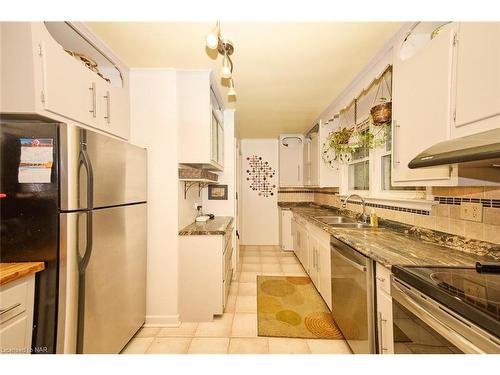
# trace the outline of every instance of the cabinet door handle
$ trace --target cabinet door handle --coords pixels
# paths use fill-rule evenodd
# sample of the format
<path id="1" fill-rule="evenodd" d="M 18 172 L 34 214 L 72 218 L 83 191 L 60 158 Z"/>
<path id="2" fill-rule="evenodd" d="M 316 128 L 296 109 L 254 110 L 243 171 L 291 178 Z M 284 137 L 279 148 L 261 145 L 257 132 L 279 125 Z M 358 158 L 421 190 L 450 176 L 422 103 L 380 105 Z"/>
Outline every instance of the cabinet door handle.
<path id="1" fill-rule="evenodd" d="M 15 303 L 15 304 L 3 309 L 0 309 L 0 315 L 2 315 L 22 305 L 20 304 L 22 303 Z"/>
<path id="2" fill-rule="evenodd" d="M 385 278 L 378 276 L 377 275 L 376 279 L 381 282 L 384 282 L 385 280 Z"/>
<path id="3" fill-rule="evenodd" d="M 399 138 L 399 131 L 400 125 L 398 125 L 397 121 L 393 119 L 393 138 L 392 140 L 393 144 L 392 148 L 393 156 L 392 158 L 393 162 L 393 168 L 396 168 L 397 164 L 400 164 L 399 153 L 399 144 L 398 146 Z"/>
<path id="4" fill-rule="evenodd" d="M 385 346 L 384 348 L 383 339 L 383 322 L 386 322 L 387 320 L 382 318 L 382 314 L 380 311 L 378 314 L 379 320 L 379 324 L 380 342 L 380 346 L 382 353 L 388 350 Z"/>
<path id="5" fill-rule="evenodd" d="M 92 93 L 92 109 L 89 110 L 90 114 L 91 112 L 94 119 L 96 116 L 96 89 L 94 81 L 89 89 Z"/>
<path id="6" fill-rule="evenodd" d="M 111 110 L 110 103 L 110 92 L 108 91 L 106 91 L 106 95 L 104 97 L 106 100 L 106 116 L 103 117 L 105 118 L 107 123 L 110 124 L 111 119 L 111 115 L 110 110 Z"/>
<path id="7" fill-rule="evenodd" d="M 298 176 L 298 181 L 300 181 L 300 165 L 298 165 L 298 171 L 297 178 Z"/>

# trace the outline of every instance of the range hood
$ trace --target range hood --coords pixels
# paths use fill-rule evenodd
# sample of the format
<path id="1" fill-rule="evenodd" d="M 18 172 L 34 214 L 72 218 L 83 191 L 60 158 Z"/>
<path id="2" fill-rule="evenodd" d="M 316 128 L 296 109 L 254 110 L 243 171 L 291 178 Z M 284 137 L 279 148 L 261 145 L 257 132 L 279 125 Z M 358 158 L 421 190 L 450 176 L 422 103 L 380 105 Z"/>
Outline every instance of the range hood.
<path id="1" fill-rule="evenodd" d="M 470 167 L 475 168 L 479 167 L 498 168 L 500 174 L 500 128 L 446 141 L 436 144 L 417 155 L 407 166 L 412 169 L 426 167 L 453 164 L 458 164 L 463 167 Z"/>

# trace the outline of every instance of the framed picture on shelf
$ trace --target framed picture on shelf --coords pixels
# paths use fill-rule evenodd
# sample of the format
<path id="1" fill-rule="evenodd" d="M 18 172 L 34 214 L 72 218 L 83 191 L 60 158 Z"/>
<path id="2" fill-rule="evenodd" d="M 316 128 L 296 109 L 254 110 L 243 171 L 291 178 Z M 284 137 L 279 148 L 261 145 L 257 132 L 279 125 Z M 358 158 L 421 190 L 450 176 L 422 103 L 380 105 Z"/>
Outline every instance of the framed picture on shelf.
<path id="1" fill-rule="evenodd" d="M 227 200 L 228 198 L 228 185 L 208 185 L 208 199 L 211 200 Z"/>

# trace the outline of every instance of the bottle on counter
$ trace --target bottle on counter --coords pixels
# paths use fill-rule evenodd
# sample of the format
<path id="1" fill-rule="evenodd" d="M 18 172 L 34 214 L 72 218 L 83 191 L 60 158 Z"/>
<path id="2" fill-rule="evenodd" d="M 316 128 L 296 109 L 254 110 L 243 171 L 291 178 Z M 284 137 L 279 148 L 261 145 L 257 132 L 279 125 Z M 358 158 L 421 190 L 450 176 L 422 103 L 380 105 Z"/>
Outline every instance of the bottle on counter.
<path id="1" fill-rule="evenodd" d="M 373 227 L 378 227 L 378 217 L 375 211 L 375 209 L 372 209 L 370 215 L 370 226 Z"/>

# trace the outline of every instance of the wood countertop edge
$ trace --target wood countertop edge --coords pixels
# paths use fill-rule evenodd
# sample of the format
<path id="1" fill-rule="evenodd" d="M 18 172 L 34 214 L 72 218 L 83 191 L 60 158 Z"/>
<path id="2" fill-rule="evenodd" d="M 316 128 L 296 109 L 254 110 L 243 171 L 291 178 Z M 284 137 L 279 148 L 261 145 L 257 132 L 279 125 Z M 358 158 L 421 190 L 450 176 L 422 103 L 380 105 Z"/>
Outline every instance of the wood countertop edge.
<path id="1" fill-rule="evenodd" d="M 14 263 L 0 263 L 0 285 L 4 285 L 8 283 L 37 272 L 39 272 L 45 269 L 45 266 L 43 262 L 18 262 Z"/>

